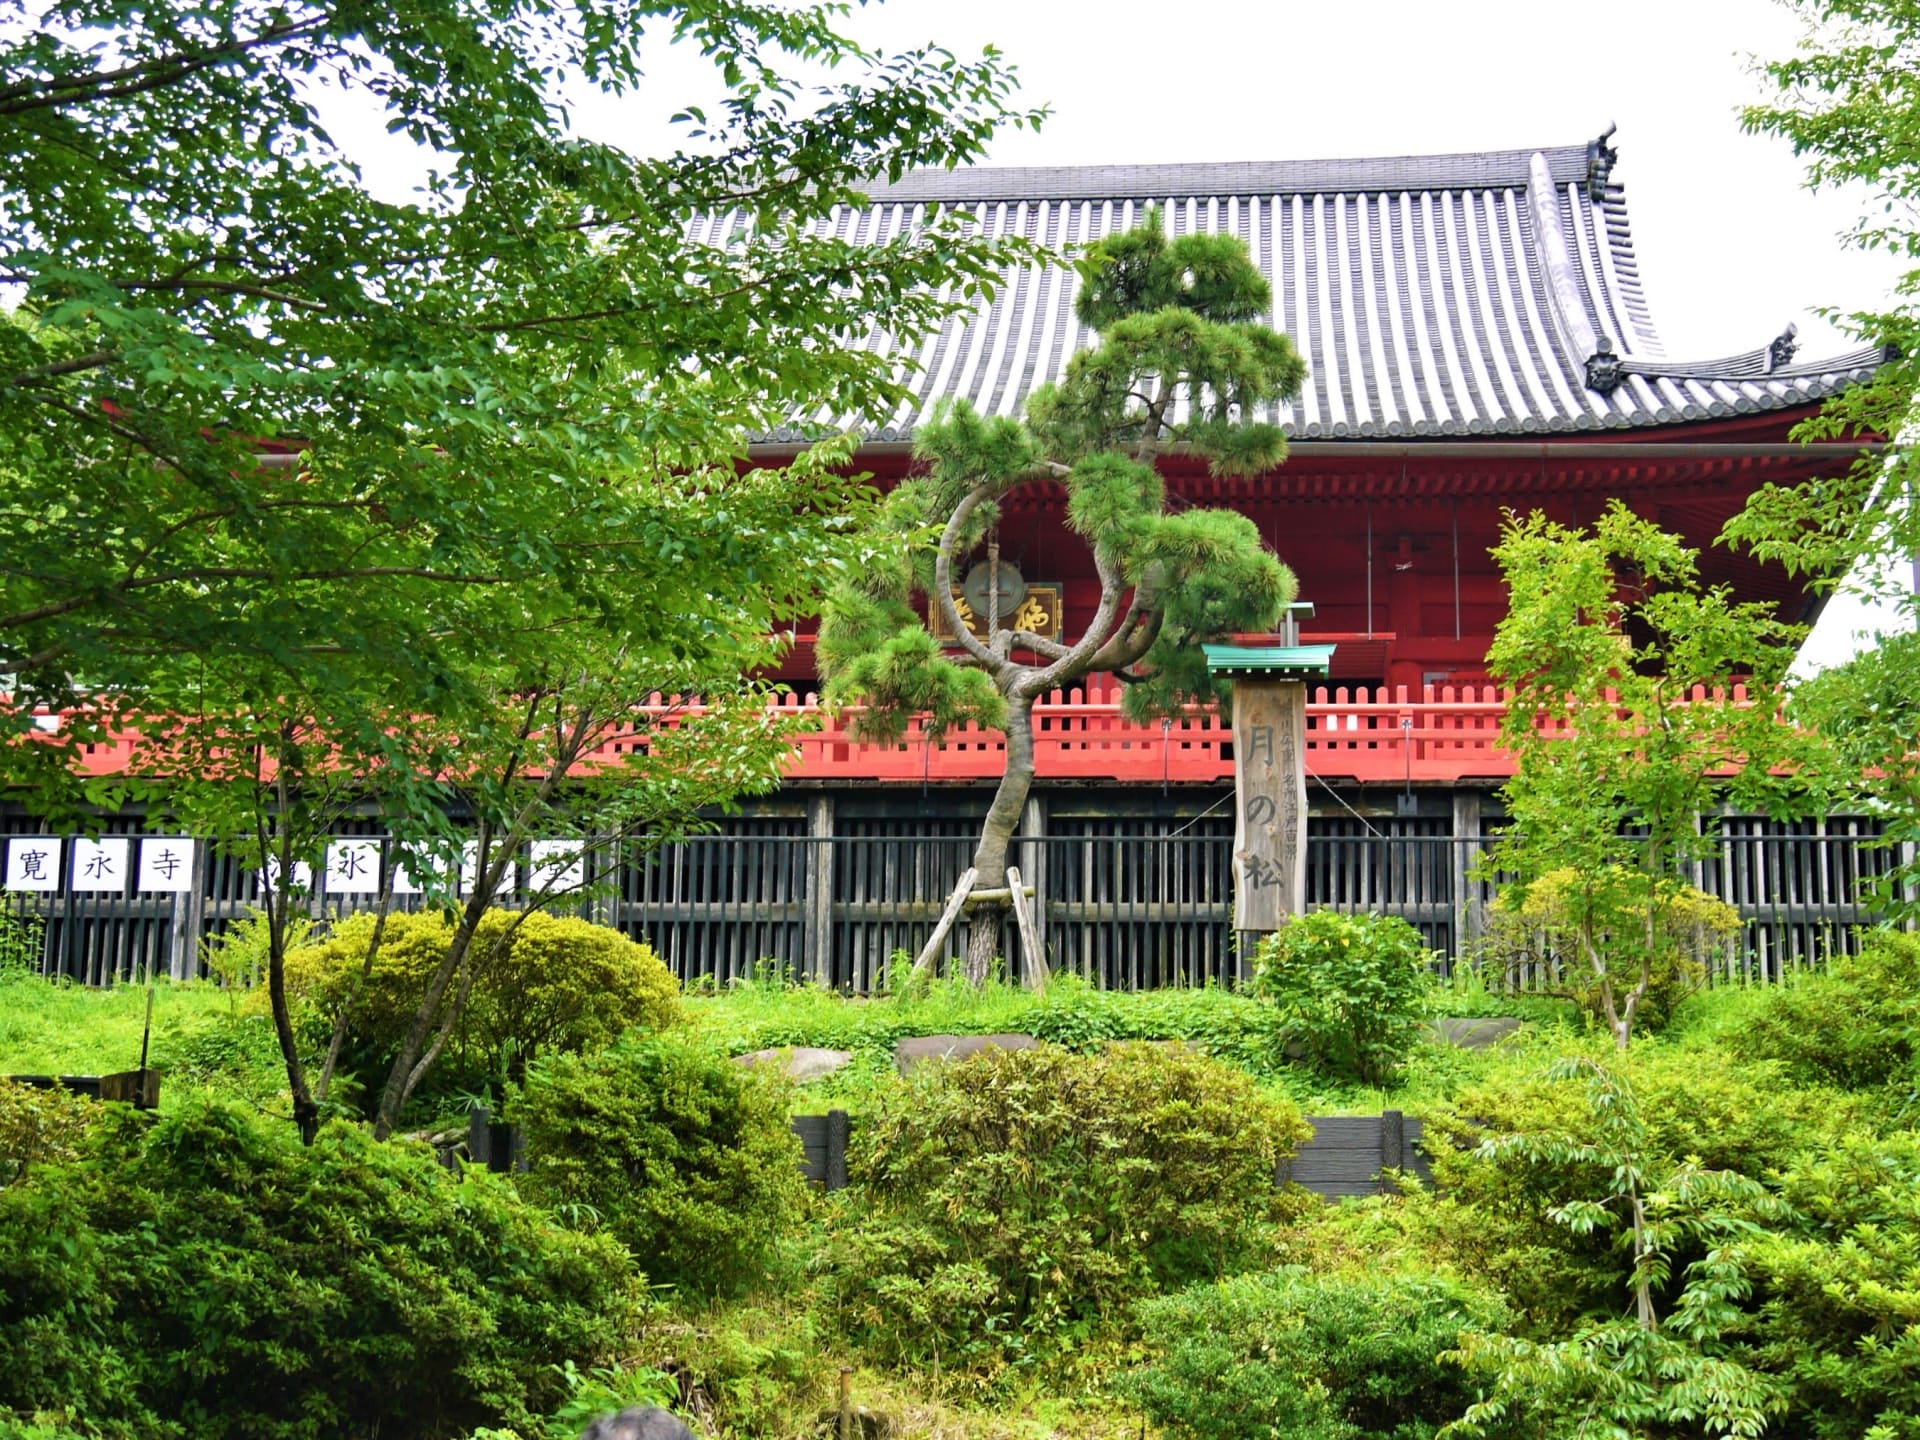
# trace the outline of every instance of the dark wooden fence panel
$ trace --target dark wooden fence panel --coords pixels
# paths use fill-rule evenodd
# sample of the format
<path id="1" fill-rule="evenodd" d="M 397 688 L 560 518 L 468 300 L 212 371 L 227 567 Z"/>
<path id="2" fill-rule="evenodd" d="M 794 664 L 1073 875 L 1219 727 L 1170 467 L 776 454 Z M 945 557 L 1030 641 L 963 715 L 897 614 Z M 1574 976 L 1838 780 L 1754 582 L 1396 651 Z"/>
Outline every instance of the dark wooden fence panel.
<path id="1" fill-rule="evenodd" d="M 1424 1151 L 1419 1147 L 1424 1128 L 1418 1119 L 1407 1119 L 1399 1111 L 1387 1111 L 1380 1115 L 1309 1118 L 1315 1135 L 1300 1146 L 1292 1160 L 1281 1163 L 1278 1177 L 1330 1198 L 1375 1194 L 1392 1187 L 1392 1179 L 1382 1172 L 1406 1170 L 1430 1185 L 1433 1176 Z"/>
<path id="2" fill-rule="evenodd" d="M 882 988 L 890 956 L 917 953 L 972 855 L 974 821 L 965 816 L 851 817 L 834 833 L 830 803 L 817 812 L 736 817 L 720 833 L 607 851 L 605 892 L 570 906 L 651 943 L 684 982 L 724 985 L 749 978 L 769 962 L 811 982 L 861 994 Z M 1182 818 L 1159 815 L 1062 817 L 1048 833 L 1019 837 L 1014 848 L 1024 879 L 1036 887 L 1035 916 L 1050 967 L 1114 989 L 1235 982 L 1242 974 L 1231 927 L 1231 837 L 1223 814 Z M 1852 818 L 1796 827 L 1732 816 L 1722 822 L 1714 855 L 1697 867 L 1696 882 L 1740 910 L 1745 929 L 1715 965 L 1716 980 L 1769 980 L 1851 948 L 1872 917 L 1866 891 L 1898 857 L 1875 844 L 1876 823 Z M 198 845 L 193 889 L 176 892 L 21 890 L 0 894 L 0 912 L 26 924 L 42 970 L 97 985 L 157 974 L 197 976 L 204 942 L 222 933 L 260 899 L 258 877 Z M 1470 955 L 1494 889 L 1473 871 L 1490 840 L 1479 833 L 1452 835 L 1447 817 L 1314 816 L 1307 845 L 1308 900 L 1314 907 L 1397 914 L 1416 926 L 1445 966 Z M 318 921 L 371 907 L 373 894 L 320 894 L 309 905 Z M 1027 961 L 1010 927 L 1006 945 L 1010 978 L 1021 978 Z M 949 961 L 966 951 L 964 920 L 946 942 Z M 12 816 L 8 844 L 25 843 L 26 822 Z M 373 836 L 366 824 L 350 822 L 343 835 Z M 403 910 L 424 902 L 409 895 L 394 901 Z"/>
<path id="3" fill-rule="evenodd" d="M 1278 1166 L 1275 1183 L 1294 1183 L 1329 1199 L 1382 1193 L 1395 1187 L 1390 1172 L 1405 1170 L 1431 1185 L 1432 1173 L 1421 1144 L 1422 1122 L 1389 1110 L 1380 1115 L 1309 1118 L 1315 1134 L 1299 1146 L 1293 1158 Z M 833 1191 L 848 1185 L 847 1152 L 852 1127 L 848 1111 L 834 1110 L 822 1115 L 793 1116 L 790 1126 L 802 1146 L 798 1165 L 805 1178 Z M 516 1128 L 492 1122 L 488 1108 L 475 1105 L 469 1112 L 468 1155 L 474 1162 L 499 1171 L 527 1166 Z"/>

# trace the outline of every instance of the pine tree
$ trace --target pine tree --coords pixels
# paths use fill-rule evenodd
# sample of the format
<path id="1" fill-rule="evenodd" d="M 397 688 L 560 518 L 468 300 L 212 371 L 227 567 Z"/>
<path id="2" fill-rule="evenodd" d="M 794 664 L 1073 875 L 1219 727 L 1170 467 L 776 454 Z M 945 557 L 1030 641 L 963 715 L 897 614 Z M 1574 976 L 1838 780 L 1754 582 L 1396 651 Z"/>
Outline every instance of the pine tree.
<path id="1" fill-rule="evenodd" d="M 1280 427 L 1253 418 L 1262 407 L 1297 395 L 1306 367 L 1290 340 L 1264 323 L 1272 292 L 1238 239 L 1212 234 L 1167 238 L 1156 210 L 1138 227 L 1094 244 L 1081 259 L 1077 313 L 1102 343 L 1073 357 L 1064 380 L 1034 393 L 1023 422 L 982 416 L 958 401 L 919 430 L 914 451 L 925 467 L 894 489 L 880 513 L 867 570 L 830 594 L 817 651 L 829 703 L 864 702 L 856 723 L 865 738 L 896 741 L 914 714 L 925 714 L 931 739 L 970 721 L 1005 730 L 1008 762 L 973 856 L 978 888 L 1004 890 L 1009 845 L 1034 778 L 1031 706 L 1038 697 L 1100 671 L 1124 682 L 1127 713 L 1141 720 L 1226 697 L 1207 673 L 1202 642 L 1272 627 L 1297 590 L 1294 574 L 1264 546 L 1253 522 L 1231 510 L 1188 508 L 1170 512 L 1155 458 L 1175 447 L 1205 458 L 1216 475 L 1255 476 L 1279 465 L 1287 449 Z M 989 614 L 983 639 L 969 632 L 953 599 L 954 571 L 991 542 L 1001 505 L 1014 490 L 1034 483 L 1064 484 L 1067 526 L 1091 548 L 1101 592 L 1093 617 L 1077 640 L 1066 644 L 1013 626 L 1014 616 Z M 966 970 L 976 984 L 1001 952 L 1006 904 L 975 907 Z M 962 653 L 946 655 L 912 602 L 918 592 Z"/>

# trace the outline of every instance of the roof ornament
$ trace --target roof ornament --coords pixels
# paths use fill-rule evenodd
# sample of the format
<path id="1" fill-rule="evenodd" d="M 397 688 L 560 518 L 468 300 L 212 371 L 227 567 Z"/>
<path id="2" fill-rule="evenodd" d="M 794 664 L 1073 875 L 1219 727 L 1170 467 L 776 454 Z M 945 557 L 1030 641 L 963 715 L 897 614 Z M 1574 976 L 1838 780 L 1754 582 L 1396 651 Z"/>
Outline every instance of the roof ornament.
<path id="1" fill-rule="evenodd" d="M 1598 337 L 1596 351 L 1586 359 L 1586 387 L 1602 395 L 1610 395 L 1626 378 L 1622 359 L 1614 350 L 1610 339 L 1603 335 Z"/>
<path id="2" fill-rule="evenodd" d="M 1607 144 L 1608 139 L 1617 131 L 1617 121 L 1610 124 L 1598 137 L 1588 143 L 1586 151 L 1586 182 L 1589 198 L 1596 203 L 1604 201 L 1611 171 L 1618 158 L 1618 148 Z"/>
<path id="3" fill-rule="evenodd" d="M 1791 363 L 1797 350 L 1797 324 L 1789 323 L 1783 332 L 1770 343 L 1768 349 L 1768 369 L 1772 371 L 1783 369 Z"/>

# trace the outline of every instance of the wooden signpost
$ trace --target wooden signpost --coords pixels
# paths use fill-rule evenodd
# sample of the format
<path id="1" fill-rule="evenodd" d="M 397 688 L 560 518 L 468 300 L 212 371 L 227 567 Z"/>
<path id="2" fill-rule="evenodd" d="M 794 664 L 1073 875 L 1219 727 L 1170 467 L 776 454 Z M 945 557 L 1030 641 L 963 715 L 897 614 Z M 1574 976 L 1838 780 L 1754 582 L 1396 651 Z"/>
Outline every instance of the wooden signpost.
<path id="1" fill-rule="evenodd" d="M 1297 617 L 1312 614 L 1311 605 L 1290 606 L 1278 644 L 1206 645 L 1209 673 L 1231 678 L 1235 768 L 1236 820 L 1233 865 L 1235 881 L 1235 930 L 1257 935 L 1273 932 L 1304 909 L 1307 812 L 1305 758 L 1307 681 L 1326 677 L 1334 646 L 1298 644 Z"/>

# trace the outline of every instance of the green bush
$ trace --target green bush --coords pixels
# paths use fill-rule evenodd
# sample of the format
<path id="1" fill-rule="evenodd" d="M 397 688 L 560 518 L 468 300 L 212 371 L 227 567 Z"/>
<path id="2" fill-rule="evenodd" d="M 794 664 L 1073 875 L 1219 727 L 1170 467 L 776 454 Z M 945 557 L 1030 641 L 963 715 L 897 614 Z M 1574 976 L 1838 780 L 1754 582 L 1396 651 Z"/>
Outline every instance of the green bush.
<path id="1" fill-rule="evenodd" d="M 232 1015 L 214 1015 L 191 1027 L 170 1027 L 153 1040 L 152 1064 L 164 1072 L 169 1093 L 177 1093 L 182 1085 L 213 1088 L 226 1098 L 243 1099 L 258 1106 L 268 1105 L 285 1095 L 289 1081 L 270 1015 L 250 1011 Z"/>
<path id="2" fill-rule="evenodd" d="M 1284 1033 L 1303 1048 L 1307 1061 L 1324 1076 L 1375 1085 L 1390 1083 L 1416 1042 L 1433 983 L 1429 956 L 1416 930 L 1403 919 L 1375 914 L 1349 915 L 1323 910 L 1301 915 L 1261 943 L 1255 962 L 1254 993 L 1275 1004 Z"/>
<path id="3" fill-rule="evenodd" d="M 1548 1217 L 1555 1206 L 1602 1199 L 1611 1193 L 1612 1170 L 1605 1162 L 1483 1155 L 1478 1148 L 1488 1139 L 1513 1134 L 1570 1148 L 1592 1143 L 1595 1123 L 1581 1086 L 1509 1068 L 1464 1089 L 1426 1117 L 1426 1135 L 1436 1183 L 1449 1199 L 1460 1262 L 1501 1288 L 1533 1323 L 1547 1331 L 1568 1324 L 1581 1313 L 1616 1314 L 1625 1302 L 1628 1264 L 1618 1232 L 1602 1228 L 1581 1235 Z M 1658 1180 L 1691 1158 L 1699 1167 L 1763 1180 L 1803 1159 L 1850 1121 L 1860 1106 L 1833 1092 L 1796 1089 L 1775 1064 L 1730 1065 L 1722 1052 L 1648 1046 L 1621 1056 L 1609 1048 L 1592 1052 L 1630 1082 L 1645 1129 L 1644 1165 Z"/>
<path id="4" fill-rule="evenodd" d="M 0 1077 L 0 1187 L 19 1181 L 35 1165 L 75 1158 L 96 1107 L 84 1098 L 59 1089 L 40 1089 Z"/>
<path id="5" fill-rule="evenodd" d="M 1920 1435 L 1920 1138 L 1909 1132 L 1882 1138 L 1851 1135 L 1789 1170 L 1781 1179 L 1780 1196 L 1794 1210 L 1793 1220 L 1742 1248 L 1741 1259 L 1754 1275 L 1761 1303 L 1753 1348 L 1755 1363 L 1787 1382 L 1796 1434 L 1812 1440 L 1913 1440 Z"/>
<path id="6" fill-rule="evenodd" d="M 1862 1090 L 1894 1085 L 1904 1094 L 1920 1080 L 1915 1061 L 1920 1048 L 1920 934 L 1878 929 L 1868 935 L 1858 956 L 1834 956 L 1825 974 L 1809 974 L 1776 988 L 1743 1028 L 1727 1037 L 1727 1044 L 1744 1058 L 1778 1060 L 1788 1075 L 1799 1082 Z"/>
<path id="7" fill-rule="evenodd" d="M 561 1366 L 610 1360 L 639 1320 L 642 1293 L 630 1260 L 610 1241 L 571 1234 L 485 1173 L 451 1174 L 420 1147 L 375 1143 L 361 1129 L 331 1124 L 305 1149 L 285 1122 L 261 1122 L 237 1106 L 195 1105 L 161 1118 L 105 1106 L 79 1161 L 36 1169 L 26 1181 L 0 1190 L 0 1416 L 81 1418 L 92 1434 L 148 1440 L 331 1440 L 335 1437 L 436 1440 L 489 1424 L 526 1426 L 565 1397 Z"/>
<path id="8" fill-rule="evenodd" d="M 1314 1275 L 1301 1268 L 1249 1275 L 1143 1302 L 1138 1311 L 1146 1343 L 1156 1357 L 1123 1377 L 1117 1386 L 1174 1440 L 1372 1440 L 1428 1440 L 1440 1426 L 1459 1418 L 1477 1396 L 1465 1373 L 1441 1359 L 1468 1329 L 1498 1328 L 1507 1318 L 1499 1298 L 1439 1276 Z M 1517 1425 L 1510 1432 L 1517 1436 L 1533 1433 Z"/>
<path id="9" fill-rule="evenodd" d="M 613 930 L 575 918 L 493 911 L 484 916 L 471 945 L 474 957 L 492 956 L 475 980 L 465 1015 L 449 1043 L 445 1082 L 477 1087 L 516 1074 L 536 1053 L 601 1049 L 630 1028 L 661 1030 L 678 1019 L 677 982 L 651 949 Z M 384 1067 L 410 1025 L 429 978 L 446 955 L 454 926 L 438 912 L 389 914 L 377 958 L 354 1010 L 352 1068 Z M 373 915 L 357 914 L 337 923 L 323 941 L 289 953 L 289 985 L 297 996 L 317 1007 L 323 1026 L 330 1024 L 358 979 L 375 923 Z M 511 927 L 505 954 L 493 953 Z"/>
<path id="10" fill-rule="evenodd" d="M 652 1280 L 702 1295 L 738 1292 L 763 1277 L 780 1241 L 804 1214 L 805 1182 L 799 1172 L 800 1146 L 787 1121 L 785 1082 L 764 1066 L 742 1066 L 705 1050 L 666 1040 L 633 1040 L 592 1056 L 552 1056 L 533 1065 L 510 1113 L 523 1130 L 531 1168 L 521 1184 L 526 1193 L 573 1217 L 597 1226 L 625 1245 Z"/>
<path id="11" fill-rule="evenodd" d="M 987 1050 L 959 1064 L 922 1066 L 890 1105 L 855 1131 L 848 1165 L 855 1185 L 829 1252 L 836 1302 L 850 1331 L 883 1363 L 969 1365 L 990 1375 L 1009 1365 L 1044 1360 L 1065 1341 L 1088 1335 L 1146 1292 L 1220 1275 L 1265 1255 L 1281 1199 L 1274 1168 L 1310 1132 L 1290 1103 L 1259 1090 L 1246 1075 L 1177 1047 L 1120 1044 L 1088 1056 L 1057 1049 Z"/>
<path id="12" fill-rule="evenodd" d="M 1707 962 L 1741 932 L 1743 923 L 1737 909 L 1701 890 L 1675 882 L 1661 884 L 1655 908 L 1652 949 L 1647 948 L 1643 876 L 1618 866 L 1591 876 L 1570 868 L 1548 872 L 1524 887 L 1503 887 L 1490 910 L 1487 932 L 1477 946 L 1477 958 L 1484 965 L 1502 972 L 1513 989 L 1522 973 L 1555 976 L 1560 992 L 1596 1016 L 1603 1014 L 1599 982 L 1583 951 L 1588 936 L 1607 962 L 1616 1006 L 1638 981 L 1642 953 L 1648 958 L 1649 987 L 1635 1009 L 1634 1029 L 1643 1034 L 1663 1029 L 1679 1004 L 1705 982 Z"/>

